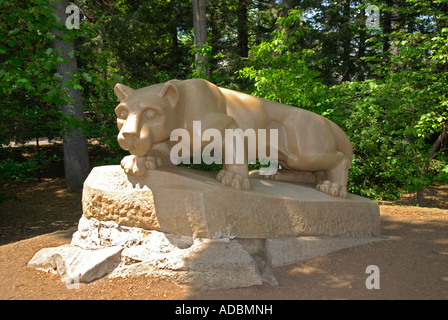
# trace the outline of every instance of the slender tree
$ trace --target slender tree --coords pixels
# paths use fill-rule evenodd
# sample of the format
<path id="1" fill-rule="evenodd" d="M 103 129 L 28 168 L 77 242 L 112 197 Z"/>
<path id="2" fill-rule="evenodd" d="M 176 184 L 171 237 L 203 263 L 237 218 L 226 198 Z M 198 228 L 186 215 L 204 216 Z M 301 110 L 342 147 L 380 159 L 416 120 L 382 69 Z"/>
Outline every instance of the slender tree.
<path id="1" fill-rule="evenodd" d="M 342 48 L 341 56 L 342 62 L 342 81 L 349 81 L 353 71 L 353 63 L 351 55 L 352 53 L 352 37 L 353 37 L 351 29 L 351 0 L 345 0 L 342 5 L 341 12 L 341 21 L 342 21 L 340 29 Z"/>
<path id="2" fill-rule="evenodd" d="M 77 64 L 74 55 L 74 47 L 73 42 L 64 39 L 64 34 L 65 22 L 67 18 L 66 9 L 69 5 L 68 0 L 62 0 L 60 1 L 51 1 L 50 6 L 61 22 L 61 28 L 53 30 L 54 37 L 53 44 L 54 50 L 65 60 L 58 63 L 57 72 L 61 77 L 62 87 L 66 92 L 64 99 L 67 103 L 60 107 L 64 116 L 79 121 L 83 119 L 83 107 L 81 91 L 77 89 L 72 85 L 68 86 L 66 84 L 72 80 L 72 75 L 77 72 Z M 65 170 L 65 178 L 68 189 L 78 189 L 82 188 L 83 184 L 91 169 L 86 138 L 84 137 L 80 128 L 71 128 L 66 126 L 63 136 L 64 164 Z"/>
<path id="3" fill-rule="evenodd" d="M 207 43 L 207 35 L 206 12 L 206 5 L 205 0 L 193 0 L 193 17 L 194 39 L 194 44 L 200 48 L 198 49 L 202 49 L 204 44 Z M 196 62 L 198 68 L 203 68 L 205 76 L 209 76 L 209 70 L 207 66 L 208 60 L 207 56 L 201 56 L 198 52 L 195 57 Z"/>
<path id="4" fill-rule="evenodd" d="M 240 0 L 238 4 L 237 13 L 237 36 L 238 34 L 237 43 L 237 51 L 239 55 L 243 57 L 247 57 L 249 52 L 248 39 L 248 10 L 249 0 Z"/>
<path id="5" fill-rule="evenodd" d="M 361 7 L 360 11 L 360 15 L 361 25 L 357 28 L 359 28 L 359 41 L 357 59 L 358 57 L 358 66 L 357 71 L 358 75 L 357 76 L 357 80 L 362 81 L 365 79 L 366 67 L 366 65 L 363 59 L 365 57 L 366 47 L 366 32 L 363 24 L 366 20 L 365 9 Z"/>

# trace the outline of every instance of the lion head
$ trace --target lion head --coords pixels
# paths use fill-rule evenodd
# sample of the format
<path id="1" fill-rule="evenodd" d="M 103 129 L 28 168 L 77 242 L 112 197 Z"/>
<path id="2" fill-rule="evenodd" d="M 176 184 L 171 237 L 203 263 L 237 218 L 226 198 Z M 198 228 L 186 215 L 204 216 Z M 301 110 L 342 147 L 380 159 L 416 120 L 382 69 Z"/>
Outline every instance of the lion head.
<path id="1" fill-rule="evenodd" d="M 114 88 L 115 93 L 120 101 L 120 103 L 115 110 L 119 132 L 117 139 L 120 147 L 128 151 L 133 155 L 138 156 L 144 156 L 150 151 L 153 145 L 169 140 L 171 132 L 176 128 L 177 122 L 176 108 L 178 101 L 178 91 L 172 81 L 135 90 L 122 84 L 116 84 Z"/>

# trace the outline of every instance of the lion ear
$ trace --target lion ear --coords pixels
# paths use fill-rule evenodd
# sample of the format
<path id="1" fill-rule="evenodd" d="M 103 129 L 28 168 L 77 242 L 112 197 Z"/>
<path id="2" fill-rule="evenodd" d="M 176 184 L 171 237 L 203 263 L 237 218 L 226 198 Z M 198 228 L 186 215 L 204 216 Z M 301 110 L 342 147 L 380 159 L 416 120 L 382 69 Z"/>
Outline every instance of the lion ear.
<path id="1" fill-rule="evenodd" d="M 179 99 L 179 94 L 178 90 L 174 84 L 172 83 L 180 80 L 172 80 L 166 82 L 159 94 L 159 96 L 166 98 L 167 98 L 170 103 L 170 105 L 174 108 L 176 107 Z"/>
<path id="2" fill-rule="evenodd" d="M 131 88 L 125 85 L 118 83 L 117 83 L 114 88 L 114 91 L 117 97 L 120 101 L 120 102 L 127 98 L 127 96 L 133 92 L 134 90 Z"/>

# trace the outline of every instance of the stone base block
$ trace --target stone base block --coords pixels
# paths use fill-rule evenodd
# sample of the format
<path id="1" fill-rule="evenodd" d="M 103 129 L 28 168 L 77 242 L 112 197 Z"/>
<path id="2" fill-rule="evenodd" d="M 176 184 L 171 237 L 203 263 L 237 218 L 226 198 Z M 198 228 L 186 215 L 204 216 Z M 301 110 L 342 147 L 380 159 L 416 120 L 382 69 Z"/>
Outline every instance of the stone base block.
<path id="1" fill-rule="evenodd" d="M 173 167 L 166 167 L 148 171 L 145 177 L 139 178 L 127 176 L 119 166 L 104 166 L 94 168 L 85 182 L 83 192 L 83 210 L 85 218 L 94 218 L 104 221 L 113 221 L 122 226 L 135 227 L 163 232 L 211 239 L 216 238 L 260 238 L 293 237 L 309 235 L 322 236 L 369 237 L 380 235 L 380 216 L 379 207 L 376 202 L 351 194 L 346 198 L 337 198 L 315 190 L 314 186 L 263 179 L 251 179 L 252 190 L 236 190 L 221 184 L 215 179 L 216 173 Z"/>
<path id="2" fill-rule="evenodd" d="M 378 237 L 356 238 L 343 237 L 315 236 L 304 236 L 302 237 L 292 237 L 284 238 L 266 239 L 264 246 L 264 252 L 267 263 L 272 267 L 276 267 L 290 264 L 312 259 L 343 249 L 378 241 L 385 240 L 385 238 Z"/>

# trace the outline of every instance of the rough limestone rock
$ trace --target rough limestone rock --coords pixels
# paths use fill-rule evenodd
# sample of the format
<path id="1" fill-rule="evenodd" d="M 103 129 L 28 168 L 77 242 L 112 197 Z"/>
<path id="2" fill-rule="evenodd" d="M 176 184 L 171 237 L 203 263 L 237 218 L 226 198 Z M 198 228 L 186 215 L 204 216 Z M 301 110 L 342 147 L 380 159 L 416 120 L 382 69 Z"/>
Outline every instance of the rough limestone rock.
<path id="1" fill-rule="evenodd" d="M 213 173 L 173 167 L 164 167 L 148 171 L 145 177 L 128 177 L 120 166 L 103 166 L 94 168 L 85 182 L 83 192 L 83 211 L 86 218 L 94 218 L 104 221 L 114 221 L 119 225 L 161 231 L 172 234 L 208 238 L 259 238 L 294 237 L 308 235 L 315 235 L 357 237 L 372 237 L 380 234 L 380 216 L 379 207 L 376 202 L 351 194 L 346 198 L 333 197 L 318 191 L 314 187 L 310 186 L 264 179 L 251 179 L 252 190 L 237 190 L 224 186 L 216 180 Z"/>
<path id="2" fill-rule="evenodd" d="M 254 259 L 260 271 L 261 275 L 261 277 L 263 281 L 275 286 L 279 286 L 280 285 L 278 281 L 274 275 L 272 271 L 262 258 L 256 255 L 254 255 Z"/>
<path id="3" fill-rule="evenodd" d="M 107 275 L 112 278 L 121 277 L 133 277 L 145 275 L 171 280 L 176 283 L 194 286 L 217 288 L 231 288 L 258 285 L 262 284 L 265 274 L 270 271 L 266 265 L 261 270 L 252 257 L 237 240 L 225 239 L 208 239 L 169 234 L 157 231 L 131 227 L 123 227 L 111 221 L 99 221 L 93 218 L 89 219 L 82 217 L 78 225 L 78 231 L 73 234 L 71 244 L 53 248 L 45 248 L 37 252 L 27 266 L 43 271 L 59 274 L 62 281 L 69 285 L 79 283 L 87 283 Z M 276 281 L 272 273 L 269 281 Z"/>
<path id="4" fill-rule="evenodd" d="M 158 231 L 149 231 L 138 228 L 123 228 L 108 222 L 100 222 L 94 219 L 88 220 L 81 218 L 78 231 L 73 235 L 71 244 L 52 248 L 42 249 L 35 254 L 28 264 L 31 268 L 60 275 L 61 279 L 67 286 L 79 283 L 87 283 L 108 275 L 112 278 L 123 277 L 135 277 L 145 275 L 170 280 L 176 283 L 194 286 L 217 288 L 231 288 L 258 285 L 262 284 L 263 278 L 255 261 L 247 251 L 235 240 L 226 239 L 214 240 L 166 234 Z M 86 226 L 90 226 L 90 233 L 86 235 Z M 115 237 L 114 241 L 110 241 L 110 234 Z M 264 267 L 263 274 L 267 271 Z"/>
<path id="5" fill-rule="evenodd" d="M 151 252 L 144 247 L 140 248 L 134 247 L 124 251 L 123 256 L 132 263 L 128 265 L 124 263 L 111 273 L 110 277 L 130 277 L 148 275 L 170 280 L 176 283 L 204 287 L 232 288 L 256 285 L 261 285 L 263 281 L 255 262 L 249 254 L 237 241 L 228 240 L 214 241 L 196 238 L 192 245 L 184 249 L 176 248 L 168 249 L 170 246 L 165 246 L 166 251 L 162 250 L 155 252 L 154 247 L 150 246 Z"/>
<path id="6" fill-rule="evenodd" d="M 337 250 L 385 239 L 380 237 L 370 238 L 356 238 L 319 236 L 287 237 L 264 239 L 210 239 L 179 235 L 132 227 L 123 227 L 111 221 L 100 221 L 94 218 L 81 217 L 78 227 L 78 231 L 73 234 L 71 244 L 55 248 L 41 249 L 30 262 L 29 266 L 41 270 L 60 274 L 62 280 L 67 284 L 79 282 L 88 282 L 109 274 L 109 277 L 135 277 L 144 275 L 167 279 L 176 283 L 194 286 L 221 288 L 230 288 L 257 285 L 266 282 L 272 285 L 279 285 L 271 268 L 314 258 Z"/>
<path id="7" fill-rule="evenodd" d="M 145 230 L 141 229 L 130 228 L 125 226 L 119 226 L 115 221 L 100 221 L 94 218 L 88 219 L 87 220 L 83 215 L 78 222 L 78 231 L 73 234 L 71 244 L 86 249 L 97 249 L 112 246 L 121 246 L 126 247 L 141 243 L 146 234 Z"/>
<path id="8" fill-rule="evenodd" d="M 121 252 L 124 248 L 120 246 L 106 247 L 96 250 L 86 250 L 76 246 L 70 245 L 64 245 L 59 247 L 49 248 L 45 248 L 38 251 L 28 263 L 28 267 L 47 272 L 58 274 L 61 276 L 61 280 L 67 284 L 77 283 L 89 283 L 106 275 L 116 268 L 121 263 Z"/>
<path id="9" fill-rule="evenodd" d="M 227 288 L 260 285 L 263 281 L 256 264 L 249 253 L 236 240 L 224 239 L 213 239 L 195 238 L 190 236 L 176 235 L 133 227 L 123 227 L 111 221 L 100 221 L 94 218 L 88 219 L 82 217 L 79 222 L 77 231 L 72 238 L 71 245 L 85 249 L 98 248 L 106 246 L 122 246 L 121 257 L 121 262 L 109 276 L 114 277 L 129 277 L 145 275 L 167 279 L 177 283 L 195 286 Z"/>

